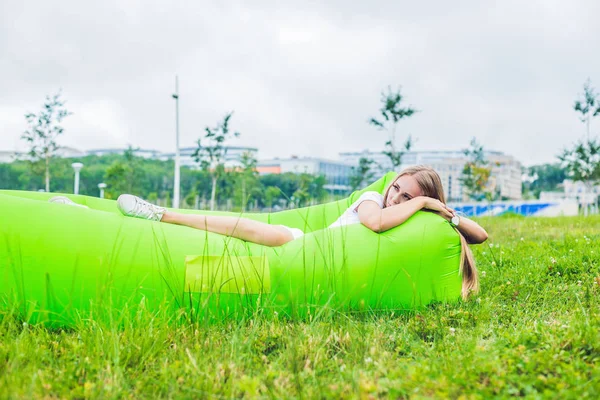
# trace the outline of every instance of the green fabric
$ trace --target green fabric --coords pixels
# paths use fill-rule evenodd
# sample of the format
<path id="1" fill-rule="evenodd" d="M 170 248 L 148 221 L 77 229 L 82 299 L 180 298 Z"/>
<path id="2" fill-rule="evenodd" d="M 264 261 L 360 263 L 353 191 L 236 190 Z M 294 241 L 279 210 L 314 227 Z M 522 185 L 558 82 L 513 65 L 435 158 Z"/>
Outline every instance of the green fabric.
<path id="1" fill-rule="evenodd" d="M 377 234 L 359 224 L 327 229 L 366 189 L 382 192 L 395 175 L 390 173 L 364 190 L 337 202 L 268 214 L 244 214 L 245 217 L 302 229 L 307 234 L 280 247 L 271 248 L 191 228 L 121 216 L 115 201 L 75 195 L 66 196 L 90 209 L 46 202 L 54 193 L 0 191 L 0 309 L 18 308 L 26 320 L 65 324 L 106 311 L 131 309 L 141 305 L 152 310 L 165 304 L 176 309 L 186 309 L 197 317 L 227 317 L 259 310 L 269 313 L 275 311 L 293 316 L 303 316 L 324 306 L 350 311 L 382 309 L 406 310 L 422 307 L 434 301 L 456 301 L 460 296 L 461 280 L 459 274 L 460 242 L 457 234 L 447 221 L 433 213 L 419 212 L 399 227 Z M 241 215 L 234 213 L 214 212 L 210 214 Z"/>

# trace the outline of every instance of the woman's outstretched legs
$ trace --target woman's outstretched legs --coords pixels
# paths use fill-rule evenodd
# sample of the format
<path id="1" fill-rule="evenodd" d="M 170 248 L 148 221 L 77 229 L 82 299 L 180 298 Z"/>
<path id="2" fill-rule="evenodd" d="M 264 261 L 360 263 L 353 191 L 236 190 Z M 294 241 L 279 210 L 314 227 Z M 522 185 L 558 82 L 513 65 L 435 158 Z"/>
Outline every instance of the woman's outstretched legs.
<path id="1" fill-rule="evenodd" d="M 271 225 L 241 217 L 225 216 L 218 216 L 191 214 L 183 214 L 172 211 L 166 211 L 161 220 L 163 222 L 181 225 L 216 233 L 237 238 L 242 240 L 267 246 L 280 246 L 294 239 L 292 233 L 283 226 Z"/>
<path id="2" fill-rule="evenodd" d="M 279 246 L 293 240 L 294 236 L 286 227 L 278 225 L 271 225 L 241 217 L 186 214 L 166 210 L 165 208 L 154 205 L 132 195 L 121 195 L 118 200 L 118 207 L 124 215 L 175 224 L 212 232 L 267 246 Z"/>

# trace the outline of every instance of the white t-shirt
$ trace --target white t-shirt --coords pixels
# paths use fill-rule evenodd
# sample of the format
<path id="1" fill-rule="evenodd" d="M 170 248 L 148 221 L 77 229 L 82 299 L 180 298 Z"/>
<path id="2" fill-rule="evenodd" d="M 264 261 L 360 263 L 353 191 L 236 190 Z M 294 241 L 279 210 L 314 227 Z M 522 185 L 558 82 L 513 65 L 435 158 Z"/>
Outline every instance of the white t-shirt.
<path id="1" fill-rule="evenodd" d="M 361 203 L 365 201 L 374 201 L 379 207 L 383 209 L 384 205 L 383 204 L 384 199 L 383 195 L 377 192 L 373 191 L 369 191 L 362 194 L 357 201 L 356 201 L 333 223 L 328 228 L 343 226 L 360 223 L 358 212 L 358 208 Z"/>
<path id="2" fill-rule="evenodd" d="M 368 200 L 376 202 L 380 208 L 383 208 L 384 197 L 379 192 L 370 191 L 362 194 L 357 201 L 356 201 L 333 223 L 328 228 L 351 225 L 352 224 L 359 224 L 360 222 L 358 214 L 358 208 L 361 203 Z M 279 225 L 289 230 L 295 240 L 305 234 L 302 230 L 295 228 L 291 228 L 284 225 Z"/>

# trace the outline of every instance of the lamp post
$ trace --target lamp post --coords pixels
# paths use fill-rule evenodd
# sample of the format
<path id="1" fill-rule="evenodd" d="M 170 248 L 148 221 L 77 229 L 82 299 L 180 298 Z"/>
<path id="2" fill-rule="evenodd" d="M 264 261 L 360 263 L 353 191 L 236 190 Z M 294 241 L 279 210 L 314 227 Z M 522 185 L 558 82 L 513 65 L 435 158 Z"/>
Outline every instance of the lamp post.
<path id="1" fill-rule="evenodd" d="M 74 194 L 79 194 L 79 190 L 80 172 L 84 165 L 79 162 L 75 162 L 77 163 L 72 163 L 71 165 L 75 172 L 74 185 Z"/>
<path id="2" fill-rule="evenodd" d="M 176 76 L 176 84 L 175 93 L 171 95 L 175 99 L 176 107 L 176 141 L 175 164 L 174 179 L 174 183 L 173 208 L 179 208 L 180 200 L 180 164 L 179 141 L 179 103 L 178 80 L 178 76 Z"/>
<path id="3" fill-rule="evenodd" d="M 104 190 L 107 186 L 107 184 L 105 183 L 100 183 L 99 182 L 98 187 L 100 191 L 99 197 L 103 199 L 104 197 Z"/>

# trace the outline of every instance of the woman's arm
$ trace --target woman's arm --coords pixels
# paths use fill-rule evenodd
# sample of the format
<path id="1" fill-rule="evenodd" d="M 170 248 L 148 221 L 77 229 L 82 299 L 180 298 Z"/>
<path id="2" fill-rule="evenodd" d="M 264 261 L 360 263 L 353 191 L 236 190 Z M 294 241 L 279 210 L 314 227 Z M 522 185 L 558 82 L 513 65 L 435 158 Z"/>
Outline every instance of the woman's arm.
<path id="1" fill-rule="evenodd" d="M 456 227 L 459 231 L 465 238 L 469 244 L 479 244 L 487 241 L 488 235 L 484 228 L 475 222 L 465 217 L 459 217 L 459 223 Z"/>
<path id="2" fill-rule="evenodd" d="M 475 222 L 465 217 L 459 216 L 459 223 L 456 227 L 458 230 L 465 238 L 469 244 L 479 244 L 487 241 L 488 235 L 484 228 Z M 447 210 L 449 210 L 453 217 L 456 215 L 456 211 L 451 208 L 446 206 Z M 447 220 L 451 222 L 452 217 L 448 218 L 446 215 L 443 215 Z"/>
<path id="3" fill-rule="evenodd" d="M 360 222 L 367 227 L 375 232 L 383 232 L 402 224 L 416 212 L 424 208 L 434 211 L 449 220 L 453 217 L 453 213 L 441 202 L 435 199 L 423 196 L 419 196 L 405 202 L 382 209 L 373 201 L 365 201 L 359 205 L 358 214 Z"/>
<path id="4" fill-rule="evenodd" d="M 365 201 L 359 205 L 358 212 L 359 219 L 363 225 L 376 232 L 383 232 L 402 224 L 416 212 L 422 209 L 430 210 L 450 221 L 456 212 L 438 200 L 424 196 L 420 196 L 399 204 L 382 209 L 373 201 Z M 457 227 L 456 227 L 465 238 L 469 244 L 480 244 L 487 240 L 488 236 L 487 232 L 477 223 L 465 217 L 460 217 L 460 221 Z"/>

